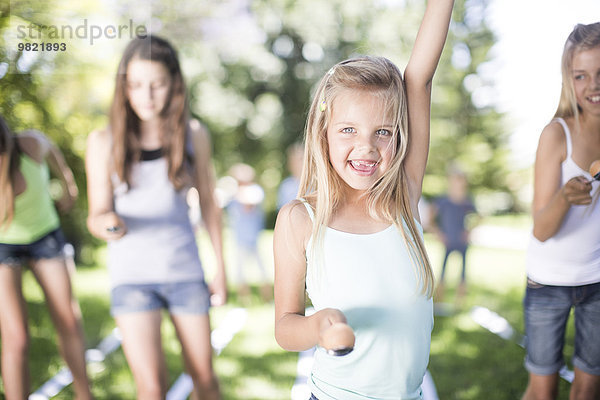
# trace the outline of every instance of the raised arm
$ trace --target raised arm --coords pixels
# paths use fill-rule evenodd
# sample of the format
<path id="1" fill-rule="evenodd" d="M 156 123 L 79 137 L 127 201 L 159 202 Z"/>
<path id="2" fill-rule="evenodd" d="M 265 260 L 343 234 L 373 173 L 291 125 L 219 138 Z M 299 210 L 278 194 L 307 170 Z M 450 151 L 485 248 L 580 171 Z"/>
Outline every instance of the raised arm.
<path id="1" fill-rule="evenodd" d="M 190 132 L 191 132 L 195 158 L 195 166 L 197 181 L 195 186 L 198 191 L 203 220 L 211 241 L 217 264 L 217 272 L 210 285 L 211 292 L 214 296 L 211 298 L 212 304 L 217 306 L 225 303 L 227 298 L 226 277 L 222 243 L 222 225 L 221 210 L 216 200 L 214 191 L 215 187 L 214 182 L 214 173 L 211 162 L 211 147 L 209 135 L 205 128 L 198 121 L 194 120 L 190 122 Z"/>
<path id="2" fill-rule="evenodd" d="M 429 0 L 426 9 L 404 76 L 406 88 L 408 108 L 409 146 L 408 152 L 405 162 L 405 168 L 409 181 L 409 188 L 413 207 L 415 210 L 421 193 L 422 182 L 426 166 L 429 148 L 430 122 L 431 84 L 447 35 L 454 0 Z"/>

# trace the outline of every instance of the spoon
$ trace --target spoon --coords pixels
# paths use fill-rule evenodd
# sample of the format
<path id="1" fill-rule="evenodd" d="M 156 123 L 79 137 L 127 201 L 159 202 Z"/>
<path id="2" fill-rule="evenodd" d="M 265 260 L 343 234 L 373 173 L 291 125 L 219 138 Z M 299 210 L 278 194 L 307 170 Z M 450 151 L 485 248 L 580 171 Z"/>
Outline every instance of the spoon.
<path id="1" fill-rule="evenodd" d="M 344 347 L 346 348 L 336 349 L 330 349 L 326 351 L 328 355 L 333 356 L 343 356 L 353 351 L 353 347 Z"/>
<path id="2" fill-rule="evenodd" d="M 595 180 L 600 180 L 600 160 L 596 160 L 592 162 L 589 169 L 589 172 L 592 176 L 594 181 Z"/>
<path id="3" fill-rule="evenodd" d="M 322 346 L 330 356 L 343 356 L 348 354 L 353 351 L 354 348 L 355 338 L 353 330 L 345 323 L 339 322 L 331 325 L 322 335 Z"/>

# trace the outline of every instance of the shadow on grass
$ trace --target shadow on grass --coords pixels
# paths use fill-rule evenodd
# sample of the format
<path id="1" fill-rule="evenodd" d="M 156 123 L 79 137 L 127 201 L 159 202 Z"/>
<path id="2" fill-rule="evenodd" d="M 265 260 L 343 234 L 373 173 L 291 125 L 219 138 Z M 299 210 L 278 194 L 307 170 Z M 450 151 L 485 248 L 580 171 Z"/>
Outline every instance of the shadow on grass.
<path id="1" fill-rule="evenodd" d="M 499 337 L 483 329 L 460 329 L 454 322 L 437 319 L 432 342 L 443 340 L 443 345 L 433 343 L 429 367 L 437 388 L 440 399 L 518 399 L 526 384 L 527 377 L 521 362 L 524 354 L 523 350 L 514 343 L 505 341 Z"/>
<path id="2" fill-rule="evenodd" d="M 522 301 L 525 289 L 516 287 L 492 289 L 472 287 L 461 310 L 446 317 L 436 317 L 432 340 L 431 353 L 429 367 L 441 400 L 461 400 L 480 399 L 499 400 L 520 399 L 527 385 L 528 374 L 523 365 L 525 350 L 513 341 L 505 340 L 480 326 L 471 319 L 469 312 L 473 306 L 483 306 L 505 318 L 518 333 L 524 334 Z M 567 345 L 565 345 L 565 359 L 569 360 L 572 354 L 573 330 L 571 321 L 567 333 Z M 569 383 L 561 379 L 558 398 L 568 398 Z M 448 298 L 452 298 L 453 293 L 449 292 Z"/>
<path id="3" fill-rule="evenodd" d="M 218 362 L 222 364 L 228 364 L 232 373 L 221 373 L 219 377 L 224 399 L 235 399 L 256 400 L 289 398 L 291 388 L 294 382 L 297 353 L 287 353 L 279 351 L 270 351 L 259 356 L 232 354 L 222 354 Z"/>

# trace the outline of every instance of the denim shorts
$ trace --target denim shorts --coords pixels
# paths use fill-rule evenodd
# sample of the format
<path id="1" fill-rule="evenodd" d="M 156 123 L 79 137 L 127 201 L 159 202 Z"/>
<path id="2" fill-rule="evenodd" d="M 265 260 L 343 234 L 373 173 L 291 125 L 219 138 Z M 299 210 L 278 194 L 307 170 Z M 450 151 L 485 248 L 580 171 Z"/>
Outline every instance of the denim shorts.
<path id="1" fill-rule="evenodd" d="M 13 267 L 19 267 L 27 264 L 33 260 L 60 258 L 64 258 L 64 249 L 66 242 L 60 227 L 35 241 L 29 244 L 10 244 L 0 243 L 0 264 L 4 264 Z"/>
<path id="2" fill-rule="evenodd" d="M 575 308 L 575 339 L 573 359 L 573 365 L 584 372 L 594 375 L 600 375 L 600 308 L 600 283 L 578 286 L 547 286 L 528 280 L 524 304 L 526 339 L 526 348 L 525 367 L 529 372 L 539 375 L 549 375 L 558 372 L 564 364 L 563 350 L 565 339 L 565 332 L 571 308 Z"/>
<path id="3" fill-rule="evenodd" d="M 205 282 L 201 281 L 163 283 L 155 284 L 125 284 L 114 287 L 111 291 L 111 315 L 115 316 L 117 315 L 155 310 L 164 308 L 172 314 L 195 314 L 202 315 L 207 314 L 210 306 L 210 296 L 208 288 Z"/>

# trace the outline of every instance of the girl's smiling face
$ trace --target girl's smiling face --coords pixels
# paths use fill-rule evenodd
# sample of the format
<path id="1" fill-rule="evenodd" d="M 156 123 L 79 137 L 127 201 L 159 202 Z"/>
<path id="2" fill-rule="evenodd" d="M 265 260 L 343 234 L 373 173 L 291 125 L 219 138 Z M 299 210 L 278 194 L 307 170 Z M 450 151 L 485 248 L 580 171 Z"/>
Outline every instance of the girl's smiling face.
<path id="1" fill-rule="evenodd" d="M 373 91 L 344 89 L 336 97 L 332 108 L 327 130 L 327 136 L 329 159 L 333 168 L 350 189 L 364 191 L 371 187 L 387 170 L 395 153 L 394 136 L 395 125 L 393 116 L 390 115 L 384 98 Z"/>
<path id="2" fill-rule="evenodd" d="M 171 84 L 171 78 L 167 69 L 164 64 L 154 61 L 138 59 L 134 59 L 128 64 L 127 71 L 127 96 L 130 104 L 133 110 L 142 121 L 150 121 L 159 117 L 169 99 Z"/>
<path id="3" fill-rule="evenodd" d="M 582 109 L 584 113 L 588 113 L 600 117 L 600 46 L 594 48 L 577 52 L 574 54 L 572 62 L 572 71 L 573 85 L 577 102 Z"/>

